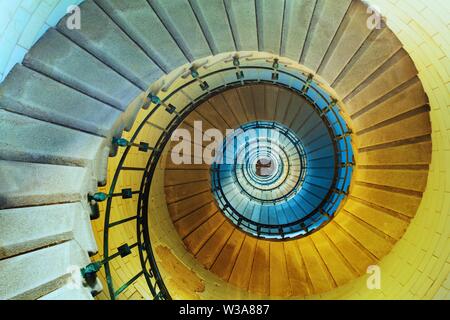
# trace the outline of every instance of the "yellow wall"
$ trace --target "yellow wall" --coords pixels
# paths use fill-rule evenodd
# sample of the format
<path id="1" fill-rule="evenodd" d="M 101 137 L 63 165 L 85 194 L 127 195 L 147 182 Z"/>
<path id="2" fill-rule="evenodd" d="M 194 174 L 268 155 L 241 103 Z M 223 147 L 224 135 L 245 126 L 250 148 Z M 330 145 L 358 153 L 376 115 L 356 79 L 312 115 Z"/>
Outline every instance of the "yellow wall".
<path id="1" fill-rule="evenodd" d="M 370 0 L 369 3 L 379 7 L 383 15 L 387 17 L 387 24 L 395 32 L 414 61 L 419 72 L 419 76 L 429 97 L 431 109 L 433 152 L 428 184 L 421 206 L 403 238 L 397 244 L 389 255 L 384 258 L 380 264 L 382 275 L 382 290 L 367 291 L 365 276 L 322 297 L 327 298 L 363 298 L 396 299 L 450 299 L 449 255 L 450 251 L 449 237 L 450 233 L 450 89 L 450 63 L 449 59 L 450 49 L 450 3 L 445 0 Z"/>

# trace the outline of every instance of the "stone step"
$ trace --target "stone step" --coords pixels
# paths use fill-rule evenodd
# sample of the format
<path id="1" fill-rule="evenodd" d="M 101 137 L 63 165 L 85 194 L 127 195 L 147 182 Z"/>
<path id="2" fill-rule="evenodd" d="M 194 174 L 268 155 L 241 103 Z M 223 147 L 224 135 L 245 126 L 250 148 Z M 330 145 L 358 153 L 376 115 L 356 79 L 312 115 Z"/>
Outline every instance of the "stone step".
<path id="1" fill-rule="evenodd" d="M 233 285 L 246 290 L 248 289 L 249 282 L 251 274 L 254 254 L 256 249 L 257 239 L 249 236 L 245 236 L 245 238 L 236 256 L 235 260 L 234 267 L 232 265 L 232 271 L 228 281 Z M 227 260 L 227 264 L 231 263 Z"/>
<path id="2" fill-rule="evenodd" d="M 399 140 L 403 140 L 425 136 L 431 134 L 431 125 L 428 112 L 422 112 L 392 123 L 389 123 L 381 127 L 359 135 L 357 144 L 359 148 L 364 148 L 389 143 L 395 142 Z"/>
<path id="3" fill-rule="evenodd" d="M 431 161 L 431 155 L 432 147 L 431 138 L 429 138 L 425 141 L 417 142 L 403 145 L 371 150 L 360 152 L 358 160 L 358 165 L 428 165 Z"/>
<path id="4" fill-rule="evenodd" d="M 249 287 L 248 289 L 257 294 L 265 296 L 270 296 L 270 244 L 268 241 L 264 241 L 258 240 L 255 249 L 253 263 L 251 267 L 251 273 L 249 281 Z"/>
<path id="5" fill-rule="evenodd" d="M 298 62 L 301 57 L 312 17 L 316 3 L 316 0 L 286 0 L 285 3 L 284 22 L 282 38 L 281 52 L 281 56 L 285 56 Z"/>
<path id="6" fill-rule="evenodd" d="M 313 290 L 310 287 L 308 279 L 309 279 L 308 272 L 304 266 L 304 262 L 296 241 L 288 241 L 284 243 L 284 251 L 286 259 L 286 266 L 291 286 L 293 296 L 305 296 Z"/>
<path id="7" fill-rule="evenodd" d="M 427 182 L 428 174 L 428 170 L 414 170 L 400 169 L 396 170 L 392 169 L 391 170 L 381 169 L 367 169 L 359 168 L 355 179 L 362 182 L 397 188 L 419 192 L 424 192 Z"/>
<path id="8" fill-rule="evenodd" d="M 90 211 L 87 205 L 83 206 L 80 202 L 71 203 L 10 209 L 0 210 L 0 232 L 2 236 L 0 243 L 0 259 L 2 259 L 74 239 L 87 252 L 94 255 L 97 251 L 97 245 L 92 232 L 90 218 Z"/>
<path id="9" fill-rule="evenodd" d="M 224 216 L 221 212 L 217 212 L 207 220 L 200 226 L 191 233 L 184 239 L 184 243 L 190 252 L 196 255 L 203 246 L 219 227 L 224 223 L 226 218 Z"/>
<path id="10" fill-rule="evenodd" d="M 258 38 L 256 21 L 255 2 L 247 0 L 240 1 L 224 0 L 232 32 L 236 43 L 237 51 L 258 51 Z"/>
<path id="11" fill-rule="evenodd" d="M 316 6 L 307 37 L 300 62 L 308 68 L 316 72 L 320 66 L 335 35 L 352 1 L 353 0 L 337 0 L 333 1 L 323 0 L 318 0 Z"/>
<path id="12" fill-rule="evenodd" d="M 379 234 L 374 232 L 366 225 L 356 218 L 352 216 L 344 211 L 342 214 L 337 215 L 333 222 L 335 222 L 340 228 L 353 237 L 376 258 L 379 259 L 387 254 L 392 248 L 392 243 L 387 240 Z"/>
<path id="13" fill-rule="evenodd" d="M 101 61 L 115 70 L 142 90 L 146 91 L 150 85 L 164 75 L 162 71 L 140 48 L 136 43 L 126 35 L 93 0 L 89 0 L 83 2 L 80 6 L 80 13 L 82 17 L 82 29 L 67 29 L 67 19 L 71 18 L 67 16 L 60 21 L 57 27 L 57 29 L 73 41 L 96 57 Z"/>
<path id="14" fill-rule="evenodd" d="M 212 50 L 213 54 L 217 54 L 225 52 L 231 52 L 236 51 L 233 38 L 228 20 L 227 14 L 223 0 L 189 0 L 191 5 L 208 42 Z"/>
<path id="15" fill-rule="evenodd" d="M 346 261 L 341 255 L 339 251 L 335 249 L 334 244 L 322 233 L 317 232 L 311 235 L 311 240 L 313 241 L 314 245 L 320 256 L 321 256 L 326 267 L 329 270 L 330 274 L 337 286 L 341 286 L 345 284 L 354 278 L 356 272 L 354 271 L 353 267 L 349 265 Z"/>
<path id="16" fill-rule="evenodd" d="M 356 88 L 367 79 L 402 47 L 401 43 L 391 30 L 385 27 L 385 28 L 374 30 L 366 40 L 341 73 L 336 79 L 332 86 L 343 100 L 346 97 Z"/>
<path id="17" fill-rule="evenodd" d="M 84 50 L 59 32 L 54 29 L 49 29 L 44 35 L 33 47 L 24 59 L 24 65 L 29 67 L 88 95 L 113 106 L 122 111 L 126 110 L 129 104 L 140 94 L 141 90 L 95 57 Z"/>
<path id="18" fill-rule="evenodd" d="M 96 180 L 103 183 L 106 179 L 107 164 L 105 160 L 108 156 L 109 152 L 108 143 L 105 139 L 79 131 L 9 112 L 4 110 L 0 110 L 0 128 L 4 140 L 0 144 L 0 149 L 1 159 L 6 160 L 17 161 L 86 167 L 90 169 Z"/>
<path id="19" fill-rule="evenodd" d="M 46 300 L 69 301 L 75 301 L 90 300 L 94 300 L 93 296 L 92 296 L 90 288 L 83 287 L 79 288 L 73 286 L 69 284 L 54 291 L 38 299 L 39 300 Z"/>
<path id="20" fill-rule="evenodd" d="M 359 112 L 353 115 L 353 126 L 356 131 L 360 131 L 372 126 L 376 125 L 400 115 L 404 113 L 409 112 L 417 108 L 424 106 L 428 103 L 428 99 L 423 89 L 419 79 L 415 78 L 412 82 L 407 84 L 407 86 L 393 92 L 386 96 L 383 100 L 373 104 L 368 108 L 364 108 L 363 112 Z"/>
<path id="21" fill-rule="evenodd" d="M 210 202 L 191 212 L 174 223 L 175 227 L 177 231 L 181 237 L 183 239 L 195 230 L 206 221 L 218 212 L 218 208 L 211 197 Z M 173 217 L 175 215 L 170 215 Z"/>
<path id="22" fill-rule="evenodd" d="M 20 162 L 0 161 L 0 177 L 3 182 L 0 186 L 0 192 L 2 196 L 0 203 L 0 209 L 12 208 L 30 206 L 34 206 L 72 202 L 87 201 L 86 197 L 89 192 L 93 192 L 96 188 L 96 182 L 92 177 L 91 172 L 85 168 Z"/>
<path id="23" fill-rule="evenodd" d="M 203 264 L 206 268 L 210 269 L 212 265 L 220 253 L 222 249 L 231 235 L 234 229 L 235 229 L 233 225 L 226 220 L 217 230 L 205 244 L 198 253 L 196 257 L 198 261 Z"/>
<path id="24" fill-rule="evenodd" d="M 191 61 L 210 56 L 212 53 L 208 43 L 197 21 L 197 19 L 188 1 L 180 0 L 173 0 L 169 1 L 159 0 L 150 0 L 149 3 L 155 11 L 180 48 Z"/>
<path id="25" fill-rule="evenodd" d="M 369 16 L 367 12 L 367 6 L 361 1 L 354 1 L 350 7 L 342 23 L 318 72 L 321 77 L 331 84 L 337 77 L 349 62 L 370 34 L 372 30 L 366 26 Z"/>
<path id="26" fill-rule="evenodd" d="M 335 245 L 338 250 L 356 271 L 361 275 L 366 274 L 367 268 L 370 265 L 376 262 L 374 258 L 368 251 L 368 250 L 359 243 L 352 238 L 351 234 L 346 233 L 346 232 L 338 227 L 336 223 L 332 222 L 327 225 L 327 228 L 323 228 L 324 232 Z"/>
<path id="27" fill-rule="evenodd" d="M 347 109 L 351 116 L 357 112 L 363 112 L 366 107 L 382 99 L 393 90 L 406 83 L 417 75 L 417 71 L 411 59 L 406 52 L 402 49 L 380 69 L 367 81 L 353 92 L 345 101 Z"/>
<path id="28" fill-rule="evenodd" d="M 372 207 L 366 204 L 356 201 L 353 199 L 349 199 L 345 206 L 345 210 L 351 213 L 355 217 L 360 219 L 374 228 L 389 236 L 395 239 L 400 239 L 404 233 L 408 226 L 408 221 L 382 211 Z"/>
<path id="29" fill-rule="evenodd" d="M 13 112 L 23 114 L 44 121 L 62 125 L 63 126 L 84 131 L 101 136 L 109 138 L 120 133 L 124 128 L 117 127 L 120 122 L 121 112 L 114 108 L 60 83 L 21 65 L 16 65 L 7 78 L 0 86 L 0 107 Z"/>
<path id="30" fill-rule="evenodd" d="M 95 0 L 98 5 L 126 32 L 129 37 L 133 39 L 152 59 L 156 63 L 167 73 L 189 62 L 161 21 L 146 0 L 135 0 L 131 1 L 115 0 Z"/>
<path id="31" fill-rule="evenodd" d="M 301 255 L 303 259 L 304 267 L 308 274 L 313 291 L 319 292 L 328 291 L 332 289 L 336 286 L 322 258 L 319 253 L 315 247 L 311 237 L 307 237 L 298 240 L 297 245 Z"/>
<path id="32" fill-rule="evenodd" d="M 256 0 L 256 11 L 259 42 L 259 51 L 262 51 L 276 54 L 280 54 L 283 24 L 284 6 L 284 0 Z"/>
<path id="33" fill-rule="evenodd" d="M 30 300 L 42 297 L 66 285 L 70 282 L 72 272 L 75 272 L 91 262 L 86 252 L 82 250 L 74 240 L 67 242 L 0 261 L 0 282 L 2 285 L 0 292 L 0 299 L 11 299 Z"/>

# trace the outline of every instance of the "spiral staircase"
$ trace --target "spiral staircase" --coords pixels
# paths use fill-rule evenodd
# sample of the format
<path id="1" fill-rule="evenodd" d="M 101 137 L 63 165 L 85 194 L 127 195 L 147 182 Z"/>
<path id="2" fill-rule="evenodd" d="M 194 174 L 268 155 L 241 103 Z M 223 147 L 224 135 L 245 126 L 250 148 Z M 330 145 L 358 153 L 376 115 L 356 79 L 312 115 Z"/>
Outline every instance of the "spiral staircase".
<path id="1" fill-rule="evenodd" d="M 325 297 L 364 279 L 369 266 L 380 264 L 399 243 L 417 213 L 427 186 L 432 151 L 430 106 L 414 63 L 395 34 L 382 22 L 381 28 L 369 29 L 367 5 L 359 0 L 276 1 L 230 0 L 87 0 L 80 3 L 82 28 L 69 30 L 66 15 L 55 27 L 48 30 L 0 85 L 1 174 L 0 197 L 0 299 L 151 299 L 306 298 Z M 174 163 L 172 155 L 180 139 L 178 129 L 208 137 L 208 129 L 217 129 L 227 137 L 226 129 L 250 128 L 258 129 L 258 152 L 277 130 L 284 136 L 276 141 L 282 151 L 272 179 L 256 174 L 255 163 L 240 166 L 197 163 Z M 212 140 L 186 141 L 203 154 Z M 203 126 L 199 131 L 195 124 L 200 120 Z"/>

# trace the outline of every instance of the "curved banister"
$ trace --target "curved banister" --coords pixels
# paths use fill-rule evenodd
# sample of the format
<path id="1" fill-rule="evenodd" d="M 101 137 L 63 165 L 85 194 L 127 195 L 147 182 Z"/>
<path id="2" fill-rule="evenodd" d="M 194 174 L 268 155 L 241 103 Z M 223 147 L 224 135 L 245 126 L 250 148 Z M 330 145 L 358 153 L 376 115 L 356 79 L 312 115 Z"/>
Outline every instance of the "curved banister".
<path id="1" fill-rule="evenodd" d="M 330 96 L 326 97 L 318 84 L 312 85 L 314 77 L 302 73 L 298 76 L 280 68 L 276 68 L 276 73 L 280 75 L 269 80 L 248 78 L 241 78 L 242 72 L 255 71 L 274 72 L 273 63 L 269 66 L 253 65 L 242 65 L 236 66 L 232 61 L 228 61 L 234 66 L 222 68 L 200 75 L 198 69 L 192 79 L 180 85 L 161 100 L 154 99 L 155 104 L 153 108 L 148 108 L 148 113 L 140 123 L 130 140 L 126 145 L 113 177 L 107 199 L 105 212 L 104 235 L 104 263 L 107 283 L 110 296 L 113 300 L 142 276 L 144 276 L 150 292 L 155 299 L 171 299 L 158 268 L 152 249 L 148 224 L 149 218 L 148 204 L 152 181 L 159 160 L 173 132 L 194 109 L 213 95 L 220 93 L 227 89 L 254 83 L 266 83 L 275 84 L 290 89 L 303 96 L 314 108 L 317 113 L 328 121 L 327 113 L 333 115 L 338 122 L 327 124 L 328 129 L 337 140 L 333 143 L 337 156 L 344 152 L 347 157 L 337 164 L 333 185 L 337 187 L 337 180 L 343 179 L 342 188 L 331 188 L 319 209 L 332 214 L 336 212 L 335 204 L 346 195 L 354 161 L 350 152 L 351 148 L 350 141 L 347 137 L 351 133 L 341 115 L 335 99 Z M 139 191 L 134 191 L 139 197 L 135 217 L 116 222 L 110 223 L 113 214 L 111 210 L 113 198 L 122 194 L 116 191 L 116 185 L 120 174 L 125 174 L 131 169 L 124 166 L 125 161 L 132 147 L 138 147 L 142 145 L 137 142 L 143 128 L 159 108 L 164 108 L 173 117 L 170 122 L 163 130 L 157 141 L 156 145 L 150 148 L 150 154 L 145 168 L 132 168 L 143 172 Z M 135 218 L 136 220 L 136 228 L 137 242 L 133 247 L 139 251 L 139 258 L 142 270 L 115 291 L 109 263 L 114 259 L 121 258 L 120 254 L 110 254 L 109 241 L 109 229 Z M 202 93 L 181 109 L 169 108 L 171 98 L 183 90 L 189 89 L 193 85 L 198 85 L 218 74 L 236 70 L 237 81 L 211 88 L 207 86 L 201 86 Z M 310 89 L 325 102 L 322 106 L 317 103 L 306 94 Z M 343 141 L 345 148 L 341 150 L 339 140 Z M 285 77 L 289 79 L 289 83 L 284 82 Z M 343 170 L 343 174 L 339 175 L 339 170 Z"/>

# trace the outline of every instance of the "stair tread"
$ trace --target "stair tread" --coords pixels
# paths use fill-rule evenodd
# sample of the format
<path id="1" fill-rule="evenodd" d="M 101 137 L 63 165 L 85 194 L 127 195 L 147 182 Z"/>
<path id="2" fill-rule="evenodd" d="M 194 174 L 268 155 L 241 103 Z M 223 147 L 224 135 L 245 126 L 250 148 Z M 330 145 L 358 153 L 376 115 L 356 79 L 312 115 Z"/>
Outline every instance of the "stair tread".
<path id="1" fill-rule="evenodd" d="M 383 122 L 427 104 L 428 100 L 420 82 L 417 77 L 414 83 L 387 99 L 370 107 L 370 109 L 365 109 L 353 115 L 353 125 L 356 131 L 360 131 Z"/>
<path id="2" fill-rule="evenodd" d="M 162 1 L 160 0 L 152 0 L 149 2 L 157 12 L 160 18 L 163 20 L 166 27 L 170 32 L 179 46 L 183 49 L 185 55 L 189 57 L 191 61 L 206 57 L 212 54 L 207 42 L 198 23 L 196 22 L 196 18 L 188 2 L 181 0 Z"/>
<path id="3" fill-rule="evenodd" d="M 286 258 L 285 243 L 277 242 L 270 242 L 270 296 L 278 296 L 282 297 L 291 296 L 293 292 L 292 292 L 289 274 L 288 275 L 288 270 Z"/>
<path id="4" fill-rule="evenodd" d="M 286 0 L 285 3 L 286 8 L 284 13 L 285 15 L 282 38 L 281 55 L 288 57 L 296 61 L 300 61 L 301 55 L 303 51 L 310 23 L 316 3 L 316 1 L 302 0 Z"/>
<path id="5" fill-rule="evenodd" d="M 4 141 L 9 141 L 0 144 L 0 148 L 4 154 L 3 159 L 15 161 L 25 161 L 64 165 L 86 166 L 90 168 L 97 177 L 101 176 L 102 168 L 100 168 L 102 156 L 106 156 L 105 152 L 105 139 L 82 132 L 45 122 L 2 110 L 0 110 L 0 120 Z"/>
<path id="6" fill-rule="evenodd" d="M 283 29 L 284 1 L 282 0 L 261 0 L 256 2 L 256 12 L 259 42 L 259 51 L 262 51 L 276 54 L 280 54 L 282 27 Z"/>
<path id="7" fill-rule="evenodd" d="M 71 275 L 71 267 L 76 266 L 84 266 L 90 263 L 89 257 L 78 245 L 75 241 L 69 241 L 47 248 L 35 251 L 8 259 L 0 261 L 0 279 L 3 287 L 1 299 L 36 299 L 45 295 L 65 285 Z"/>
<path id="8" fill-rule="evenodd" d="M 304 53 L 302 56 L 301 63 L 313 71 L 317 71 L 332 41 L 351 2 L 351 0 L 344 0 L 328 1 L 318 0 L 314 13 L 304 49 Z"/>
<path id="9" fill-rule="evenodd" d="M 351 115 L 361 110 L 366 106 L 387 94 L 395 88 L 412 79 L 417 75 L 417 71 L 410 57 L 403 51 L 401 51 L 394 56 L 384 70 L 373 79 L 363 88 L 353 93 L 351 98 L 346 101 L 347 112 Z"/>
<path id="10" fill-rule="evenodd" d="M 230 283 L 240 288 L 247 290 L 249 285 L 250 278 L 252 270 L 253 260 L 256 247 L 257 241 L 256 239 L 246 235 L 241 248 L 240 249 L 229 280 Z"/>
<path id="11" fill-rule="evenodd" d="M 256 244 L 252 267 L 249 282 L 249 287 L 248 289 L 252 292 L 265 296 L 270 296 L 270 245 L 268 241 L 258 240 Z"/>
<path id="12" fill-rule="evenodd" d="M 146 0 L 135 0 L 131 1 L 113 0 L 95 0 L 121 27 L 126 33 L 144 49 L 148 55 L 162 67 L 166 73 L 188 62 L 186 58 L 158 17 Z"/>
<path id="13" fill-rule="evenodd" d="M 361 1 L 353 1 L 341 25 L 319 70 L 319 75 L 329 83 L 333 83 L 337 77 L 345 67 L 367 38 L 372 30 L 367 27 L 369 16 L 367 12 L 367 6 Z"/>
<path id="14" fill-rule="evenodd" d="M 198 19 L 203 31 L 205 34 L 214 54 L 219 54 L 219 53 L 236 51 L 230 25 L 229 24 L 227 14 L 223 0 L 191 0 L 190 2 Z"/>
<path id="15" fill-rule="evenodd" d="M 40 164 L 36 164 L 20 162 L 0 161 L 0 173 L 2 177 L 1 192 L 3 198 L 0 208 L 8 208 L 47 204 L 80 201 L 84 195 L 93 190 L 93 183 L 89 180 L 91 179 L 89 171 L 84 168 L 78 167 L 69 167 L 56 165 Z"/>
<path id="16" fill-rule="evenodd" d="M 82 16 L 82 29 L 67 29 L 67 17 L 61 20 L 58 25 L 58 30 L 116 70 L 123 76 L 131 81 L 143 90 L 147 90 L 150 85 L 164 75 L 160 69 L 108 16 L 94 1 L 85 1 L 80 6 L 80 13 Z M 97 27 L 101 24 L 102 28 Z"/>
<path id="17" fill-rule="evenodd" d="M 121 112 L 101 102 L 83 94 L 21 65 L 16 65 L 6 80 L 2 84 L 0 91 L 2 97 L 0 103 L 3 108 L 19 113 L 28 115 L 44 121 L 52 122 L 104 136 L 110 136 L 114 134 L 114 130 L 121 116 Z"/>
<path id="18" fill-rule="evenodd" d="M 62 242 L 74 239 L 87 251 L 92 252 L 97 252 L 97 246 L 90 230 L 90 223 L 89 212 L 79 203 L 69 203 L 47 206 L 38 206 L 34 207 L 0 210 L 0 231 L 2 238 L 0 249 L 0 259 L 2 259 Z"/>
<path id="19" fill-rule="evenodd" d="M 233 232 L 234 228 L 227 220 L 217 230 L 206 243 L 198 253 L 196 257 L 207 269 L 210 269 L 216 260 L 221 251 L 227 242 L 229 238 Z"/>
<path id="20" fill-rule="evenodd" d="M 341 97 L 345 97 L 349 94 L 374 72 L 380 67 L 402 47 L 400 42 L 396 36 L 386 27 L 379 30 L 376 29 L 373 33 L 364 43 L 358 52 L 353 58 L 341 74 L 332 85 L 335 90 Z"/>
<path id="21" fill-rule="evenodd" d="M 234 38 L 237 46 L 236 51 L 258 51 L 258 41 L 255 6 L 254 1 L 238 1 L 224 0 Z"/>
<path id="22" fill-rule="evenodd" d="M 25 58 L 24 65 L 40 72 L 54 79 L 64 83 L 76 89 L 124 111 L 135 98 L 140 94 L 141 90 L 96 58 L 79 47 L 54 29 L 49 29 L 39 41 L 34 45 Z"/>

